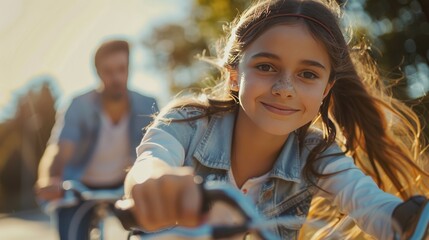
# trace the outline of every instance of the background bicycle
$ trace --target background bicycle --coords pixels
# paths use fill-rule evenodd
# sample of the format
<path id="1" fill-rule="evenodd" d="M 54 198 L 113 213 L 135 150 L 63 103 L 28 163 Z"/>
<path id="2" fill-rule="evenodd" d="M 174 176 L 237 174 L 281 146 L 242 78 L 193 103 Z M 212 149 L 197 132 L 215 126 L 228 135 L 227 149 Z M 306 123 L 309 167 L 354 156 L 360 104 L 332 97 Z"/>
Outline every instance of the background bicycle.
<path id="1" fill-rule="evenodd" d="M 76 233 L 78 225 L 82 221 L 82 217 L 86 214 L 90 212 L 91 216 L 89 233 L 89 239 L 117 239 L 117 235 L 113 236 L 113 231 L 109 230 L 110 227 L 118 228 L 118 221 L 113 214 L 112 209 L 114 202 L 121 198 L 123 195 L 123 187 L 112 189 L 91 189 L 77 181 L 72 181 L 64 181 L 62 185 L 64 190 L 64 197 L 59 200 L 48 202 L 42 205 L 45 212 L 50 215 L 53 220 L 53 223 L 56 227 L 56 216 L 55 211 L 61 208 L 73 207 L 83 201 L 83 203 L 71 221 L 71 227 L 68 235 L 69 239 L 77 239 Z M 123 230 L 121 236 L 125 238 L 126 234 Z"/>

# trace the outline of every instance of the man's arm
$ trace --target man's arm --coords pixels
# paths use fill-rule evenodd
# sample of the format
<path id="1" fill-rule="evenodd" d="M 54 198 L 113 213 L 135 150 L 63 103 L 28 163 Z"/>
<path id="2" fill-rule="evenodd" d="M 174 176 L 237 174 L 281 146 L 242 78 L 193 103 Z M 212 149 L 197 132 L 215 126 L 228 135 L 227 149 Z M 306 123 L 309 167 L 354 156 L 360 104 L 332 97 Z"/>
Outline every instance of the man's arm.
<path id="1" fill-rule="evenodd" d="M 36 185 L 36 193 L 39 198 L 46 200 L 51 200 L 59 198 L 62 196 L 62 192 L 61 185 L 63 177 L 63 171 L 65 166 L 71 158 L 75 149 L 75 144 L 70 141 L 63 140 L 56 144 L 52 144 L 47 147 L 41 160 L 38 171 L 38 179 Z"/>
<path id="2" fill-rule="evenodd" d="M 68 162 L 71 158 L 74 152 L 75 148 L 75 144 L 70 141 L 64 140 L 56 144 L 52 144 L 47 147 L 42 158 L 40 162 L 39 169 L 39 179 L 57 177 L 62 177 L 64 167 Z"/>
<path id="3" fill-rule="evenodd" d="M 71 104 L 64 115 L 60 113 L 58 118 L 52 131 L 50 142 L 45 151 L 39 164 L 38 179 L 35 186 L 36 193 L 39 198 L 46 200 L 50 200 L 62 197 L 62 191 L 61 186 L 63 179 L 63 174 L 64 168 L 73 156 L 76 146 L 76 142 L 78 142 L 80 138 L 79 123 L 81 122 L 80 118 L 82 114 L 79 106 L 80 104 L 73 100 Z"/>

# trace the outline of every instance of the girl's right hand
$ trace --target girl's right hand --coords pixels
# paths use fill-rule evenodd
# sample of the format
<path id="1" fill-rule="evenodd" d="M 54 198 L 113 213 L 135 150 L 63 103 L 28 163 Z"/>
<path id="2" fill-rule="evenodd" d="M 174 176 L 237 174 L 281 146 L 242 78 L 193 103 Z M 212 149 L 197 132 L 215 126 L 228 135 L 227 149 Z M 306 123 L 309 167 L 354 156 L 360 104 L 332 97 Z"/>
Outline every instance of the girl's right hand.
<path id="1" fill-rule="evenodd" d="M 155 177 L 151 177 L 141 183 L 136 183 L 131 190 L 131 196 L 134 201 L 134 206 L 131 210 L 136 219 L 137 223 L 146 231 L 157 231 L 166 228 L 178 225 L 188 227 L 194 227 L 199 225 L 202 219 L 201 214 L 202 198 L 199 187 L 194 181 L 194 177 L 192 169 L 187 167 L 173 168 L 172 170 Z"/>

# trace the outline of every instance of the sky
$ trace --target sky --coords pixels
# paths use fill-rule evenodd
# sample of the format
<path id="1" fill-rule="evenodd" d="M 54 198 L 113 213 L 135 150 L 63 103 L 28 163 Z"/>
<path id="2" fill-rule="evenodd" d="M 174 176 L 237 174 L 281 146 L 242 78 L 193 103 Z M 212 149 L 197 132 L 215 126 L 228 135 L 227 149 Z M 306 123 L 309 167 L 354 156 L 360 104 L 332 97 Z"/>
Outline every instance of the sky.
<path id="1" fill-rule="evenodd" d="M 0 119 L 10 117 L 17 96 L 43 79 L 50 78 L 54 80 L 54 89 L 58 99 L 58 107 L 65 107 L 72 97 L 98 85 L 98 80 L 93 67 L 93 55 L 98 45 L 105 40 L 115 38 L 121 38 L 129 40 L 132 46 L 130 81 L 130 88 L 155 97 L 161 105 L 169 100 L 165 90 L 166 84 L 162 78 L 162 74 L 156 74 L 149 58 L 145 57 L 148 50 L 143 48 L 141 43 L 142 38 L 147 37 L 154 26 L 164 23 L 183 20 L 186 16 L 190 7 L 190 0 L 43 0 L 0 0 Z"/>

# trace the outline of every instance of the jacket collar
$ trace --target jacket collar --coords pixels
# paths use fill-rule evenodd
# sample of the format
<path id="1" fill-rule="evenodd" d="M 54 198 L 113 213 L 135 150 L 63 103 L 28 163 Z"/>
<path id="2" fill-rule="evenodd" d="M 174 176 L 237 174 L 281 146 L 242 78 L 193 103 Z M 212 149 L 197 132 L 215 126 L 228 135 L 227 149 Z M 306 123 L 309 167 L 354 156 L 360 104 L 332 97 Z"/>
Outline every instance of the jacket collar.
<path id="1" fill-rule="evenodd" d="M 128 90 L 127 92 L 127 96 L 129 101 L 130 111 L 130 113 L 135 113 L 139 112 L 139 108 L 141 108 L 142 107 L 137 105 L 139 104 L 133 104 L 138 102 L 138 96 L 135 91 Z M 95 100 L 93 101 L 94 105 L 93 106 L 95 112 L 100 113 L 102 108 L 102 94 L 100 90 L 99 89 L 95 89 L 91 91 L 91 97 Z"/>
<path id="2" fill-rule="evenodd" d="M 197 146 L 194 156 L 201 164 L 207 167 L 224 170 L 229 170 L 231 167 L 230 159 L 231 155 L 232 137 L 236 113 L 234 112 L 229 113 L 213 115 L 208 122 L 207 129 Z M 282 179 L 288 181 L 300 182 L 301 165 L 298 139 L 295 133 L 291 133 L 288 138 L 274 166 L 269 175 L 271 177 Z"/>

